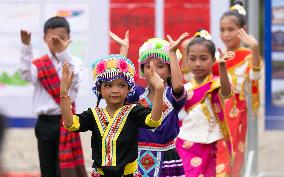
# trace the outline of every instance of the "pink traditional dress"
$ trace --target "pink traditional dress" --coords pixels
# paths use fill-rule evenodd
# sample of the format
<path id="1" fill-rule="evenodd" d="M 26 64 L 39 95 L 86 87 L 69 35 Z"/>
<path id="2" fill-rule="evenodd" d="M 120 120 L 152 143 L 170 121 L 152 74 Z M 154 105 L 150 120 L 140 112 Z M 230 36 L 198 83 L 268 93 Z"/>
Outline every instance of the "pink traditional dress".
<path id="1" fill-rule="evenodd" d="M 183 162 L 186 177 L 216 177 L 216 172 L 215 168 L 216 166 L 216 142 L 219 140 L 224 139 L 230 153 L 232 152 L 231 144 L 229 138 L 229 133 L 226 120 L 223 111 L 223 99 L 220 94 L 220 83 L 219 78 L 209 75 L 202 84 L 198 85 L 193 82 L 191 82 L 184 85 L 188 93 L 188 98 L 185 105 L 183 113 L 180 113 L 180 119 L 182 122 L 176 144 L 177 151 Z"/>
<path id="2" fill-rule="evenodd" d="M 230 130 L 234 152 L 235 152 L 234 157 L 235 157 L 233 163 L 230 163 L 229 156 L 226 150 L 226 144 L 222 141 L 217 142 L 217 148 L 218 150 L 216 171 L 218 177 L 226 176 L 230 175 L 230 177 L 240 177 L 244 161 L 244 155 L 246 143 L 247 125 L 247 109 L 246 96 L 251 93 L 252 97 L 252 109 L 256 113 L 259 106 L 259 94 L 258 81 L 261 77 L 260 68 L 253 68 L 251 64 L 252 55 L 250 50 L 246 48 L 241 48 L 235 51 L 236 56 L 232 60 L 228 60 L 226 64 L 229 76 L 234 89 L 234 93 L 225 103 L 225 115 L 228 121 L 228 125 Z M 218 75 L 218 65 L 214 65 L 213 70 L 213 75 Z"/>

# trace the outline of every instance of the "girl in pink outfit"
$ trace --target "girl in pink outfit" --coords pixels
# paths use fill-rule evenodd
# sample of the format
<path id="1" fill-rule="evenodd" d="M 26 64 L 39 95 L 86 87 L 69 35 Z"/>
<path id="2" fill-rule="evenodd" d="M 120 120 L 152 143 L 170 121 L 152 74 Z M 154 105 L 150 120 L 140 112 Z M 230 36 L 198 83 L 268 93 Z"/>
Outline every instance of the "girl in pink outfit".
<path id="1" fill-rule="evenodd" d="M 229 133 L 223 111 L 223 101 L 231 95 L 231 86 L 228 77 L 225 63 L 227 58 L 232 58 L 234 55 L 233 51 L 222 54 L 222 58 L 217 61 L 220 69 L 220 77 L 214 77 L 212 74 L 212 67 L 215 62 L 215 46 L 211 39 L 210 34 L 204 30 L 199 30 L 190 41 L 187 48 L 187 60 L 191 74 L 191 81 L 184 85 L 188 95 L 183 112 L 180 117 L 182 124 L 180 128 L 180 132 L 177 138 L 176 145 L 177 151 L 183 162 L 186 177 L 216 177 L 216 142 L 221 139 L 225 139 L 230 150 Z"/>

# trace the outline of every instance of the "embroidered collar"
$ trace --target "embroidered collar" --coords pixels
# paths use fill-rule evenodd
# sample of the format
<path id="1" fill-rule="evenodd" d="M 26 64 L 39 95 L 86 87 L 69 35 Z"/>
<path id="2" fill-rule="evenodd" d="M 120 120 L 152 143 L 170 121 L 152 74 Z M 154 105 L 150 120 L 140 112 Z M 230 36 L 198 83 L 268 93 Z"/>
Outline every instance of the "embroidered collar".
<path id="1" fill-rule="evenodd" d="M 206 76 L 202 82 L 203 83 L 198 84 L 194 77 L 192 79 L 192 84 L 194 89 L 198 87 L 200 87 L 205 84 L 212 80 L 212 74 L 208 74 L 210 75 Z"/>

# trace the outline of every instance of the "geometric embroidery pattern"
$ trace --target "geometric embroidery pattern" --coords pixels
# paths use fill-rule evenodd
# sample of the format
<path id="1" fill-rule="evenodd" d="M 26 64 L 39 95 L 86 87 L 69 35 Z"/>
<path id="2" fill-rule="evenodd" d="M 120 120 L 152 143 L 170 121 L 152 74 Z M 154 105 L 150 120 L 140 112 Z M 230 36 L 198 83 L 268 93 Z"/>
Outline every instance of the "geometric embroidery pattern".
<path id="1" fill-rule="evenodd" d="M 163 105 L 162 118 L 162 122 L 165 118 L 170 112 L 174 109 L 172 105 L 169 100 L 168 100 L 166 95 L 167 91 L 170 87 L 166 86 L 164 90 L 163 99 Z M 146 88 L 144 93 L 141 95 L 140 95 L 139 99 L 139 103 L 144 106 L 149 107 L 148 103 L 146 102 L 146 98 L 149 94 L 149 88 Z"/>
<path id="2" fill-rule="evenodd" d="M 117 110 L 114 115 L 113 118 L 108 118 L 109 115 L 102 109 L 99 108 L 93 109 L 93 113 L 100 132 L 102 137 L 102 166 L 116 166 L 116 141 L 119 136 L 121 131 L 122 131 L 123 127 L 128 115 L 131 110 L 135 105 L 134 104 L 132 105 L 125 105 Z M 109 122 L 108 124 L 106 123 Z"/>
<path id="3" fill-rule="evenodd" d="M 157 153 L 157 157 L 150 151 L 143 151 L 145 152 L 141 155 L 139 155 L 138 162 L 139 167 L 142 169 L 142 173 L 141 171 L 142 177 L 158 177 L 159 167 L 160 169 L 161 156 L 160 152 Z M 149 176 L 149 174 L 154 174 L 154 176 Z M 138 152 L 141 153 L 141 151 Z M 154 172 L 151 172 L 152 171 Z"/>
<path id="4" fill-rule="evenodd" d="M 156 160 L 153 156 L 152 154 L 148 153 L 144 153 L 139 160 L 140 160 L 140 162 L 142 166 L 145 171 L 149 171 L 154 168 L 156 164 Z"/>

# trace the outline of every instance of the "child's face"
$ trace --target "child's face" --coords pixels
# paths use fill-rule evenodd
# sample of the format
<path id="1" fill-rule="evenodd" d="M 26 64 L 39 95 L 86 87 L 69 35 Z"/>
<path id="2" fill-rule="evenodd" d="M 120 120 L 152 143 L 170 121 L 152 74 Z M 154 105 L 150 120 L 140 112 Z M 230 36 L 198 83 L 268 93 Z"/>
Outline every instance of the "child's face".
<path id="1" fill-rule="evenodd" d="M 240 28 L 236 22 L 237 22 L 237 18 L 234 16 L 226 16 L 222 18 L 220 22 L 220 37 L 224 43 L 227 48 L 231 50 L 232 50 L 236 49 L 240 47 L 240 39 L 238 36 L 238 32 Z"/>
<path id="2" fill-rule="evenodd" d="M 106 101 L 107 104 L 110 105 L 120 105 L 121 103 L 121 107 L 123 105 L 125 100 L 127 96 L 129 91 L 129 87 L 127 83 L 124 79 L 117 79 L 111 82 L 102 82 L 100 91 L 102 96 Z"/>
<path id="3" fill-rule="evenodd" d="M 144 65 L 144 75 L 148 75 L 146 74 L 150 73 L 150 64 L 152 61 L 155 68 L 155 70 L 160 77 L 165 81 L 167 80 L 167 79 L 170 75 L 170 73 L 169 64 L 163 63 L 158 59 L 154 58 L 150 58 Z"/>
<path id="4" fill-rule="evenodd" d="M 44 41 L 46 42 L 51 53 L 55 54 L 55 50 L 52 44 L 52 41 L 50 40 L 51 36 L 57 36 L 62 40 L 65 42 L 67 42 L 68 41 L 70 37 L 66 29 L 62 27 L 57 27 L 59 28 L 49 29 L 48 29 L 44 36 Z"/>
<path id="5" fill-rule="evenodd" d="M 194 75 L 195 79 L 202 80 L 209 74 L 211 73 L 213 64 L 214 64 L 214 59 L 209 50 L 205 45 L 199 44 L 194 44 L 189 47 L 188 56 L 188 60 L 189 68 L 192 74 Z"/>

